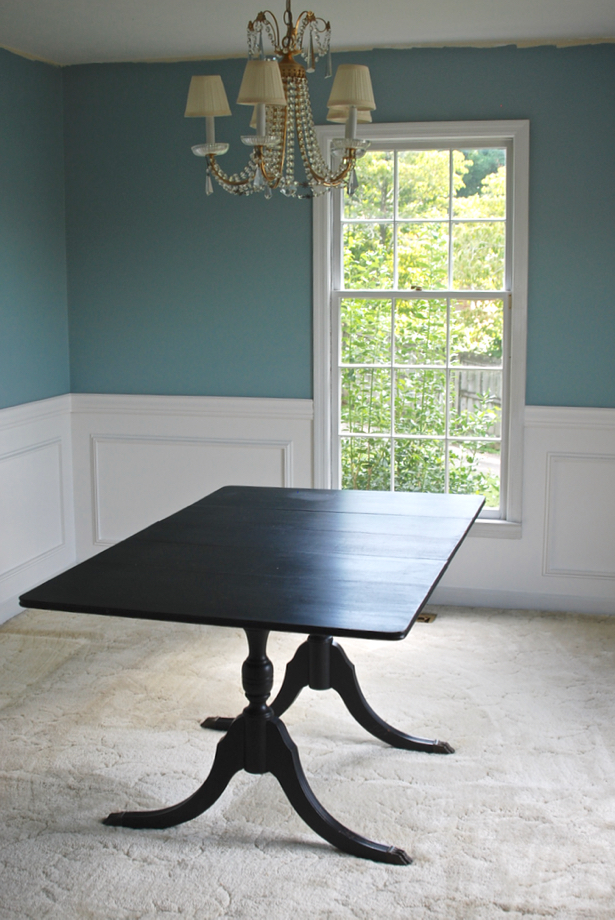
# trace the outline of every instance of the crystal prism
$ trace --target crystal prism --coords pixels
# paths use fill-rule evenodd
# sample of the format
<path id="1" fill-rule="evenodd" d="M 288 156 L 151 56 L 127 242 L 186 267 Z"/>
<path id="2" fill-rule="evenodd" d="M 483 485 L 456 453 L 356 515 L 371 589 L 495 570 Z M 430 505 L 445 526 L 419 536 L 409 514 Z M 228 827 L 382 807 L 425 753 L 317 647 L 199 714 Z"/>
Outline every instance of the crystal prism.
<path id="1" fill-rule="evenodd" d="M 347 183 L 347 191 L 350 196 L 354 195 L 357 189 L 359 184 L 356 175 L 355 169 L 353 168 L 350 173 Z"/>
<path id="2" fill-rule="evenodd" d="M 332 66 L 332 60 L 331 51 L 329 47 L 327 54 L 326 67 L 325 78 L 331 78 L 333 73 Z"/>
<path id="3" fill-rule="evenodd" d="M 208 169 L 206 177 L 206 186 L 205 190 L 207 196 L 213 194 L 213 186 L 210 173 Z"/>
<path id="4" fill-rule="evenodd" d="M 258 165 L 254 176 L 253 185 L 254 189 L 260 190 L 265 187 L 266 183 L 262 172 L 260 167 Z"/>
<path id="5" fill-rule="evenodd" d="M 314 72 L 315 68 L 315 58 L 313 38 L 313 33 L 310 28 L 310 33 L 308 50 L 306 62 L 306 72 L 310 73 Z"/>

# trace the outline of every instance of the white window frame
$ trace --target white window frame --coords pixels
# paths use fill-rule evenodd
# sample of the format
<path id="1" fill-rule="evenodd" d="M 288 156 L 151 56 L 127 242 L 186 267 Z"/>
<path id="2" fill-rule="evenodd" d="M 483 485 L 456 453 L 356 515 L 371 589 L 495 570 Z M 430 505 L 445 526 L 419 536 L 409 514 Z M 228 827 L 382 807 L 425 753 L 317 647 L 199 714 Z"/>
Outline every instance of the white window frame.
<path id="1" fill-rule="evenodd" d="M 361 135 L 380 145 L 390 142 L 401 149 L 406 141 L 409 148 L 416 144 L 472 149 L 479 147 L 507 147 L 507 241 L 511 248 L 510 271 L 505 283 L 507 294 L 504 309 L 510 311 L 504 359 L 504 396 L 507 400 L 506 456 L 502 457 L 502 489 L 504 497 L 501 519 L 479 518 L 471 532 L 478 536 L 499 536 L 516 538 L 521 536 L 522 502 L 523 443 L 526 365 L 528 251 L 529 149 L 529 120 L 503 121 L 404 123 L 361 125 Z M 314 460 L 314 487 L 332 488 L 332 444 L 337 432 L 332 399 L 337 393 L 336 331 L 339 319 L 333 316 L 332 268 L 334 260 L 332 227 L 335 209 L 341 209 L 341 191 L 335 191 L 313 199 L 313 210 Z M 323 155 L 329 160 L 331 141 L 340 135 L 339 125 L 325 125 L 316 128 Z"/>

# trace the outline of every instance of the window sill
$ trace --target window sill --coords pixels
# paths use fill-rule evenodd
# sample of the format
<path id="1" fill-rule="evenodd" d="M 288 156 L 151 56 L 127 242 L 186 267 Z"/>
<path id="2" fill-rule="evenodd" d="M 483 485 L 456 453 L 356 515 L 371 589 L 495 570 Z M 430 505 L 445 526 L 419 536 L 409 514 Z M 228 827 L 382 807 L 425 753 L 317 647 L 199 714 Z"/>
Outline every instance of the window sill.
<path id="1" fill-rule="evenodd" d="M 468 537 L 515 539 L 520 539 L 522 536 L 522 523 L 492 519 L 478 519 L 469 531 Z"/>

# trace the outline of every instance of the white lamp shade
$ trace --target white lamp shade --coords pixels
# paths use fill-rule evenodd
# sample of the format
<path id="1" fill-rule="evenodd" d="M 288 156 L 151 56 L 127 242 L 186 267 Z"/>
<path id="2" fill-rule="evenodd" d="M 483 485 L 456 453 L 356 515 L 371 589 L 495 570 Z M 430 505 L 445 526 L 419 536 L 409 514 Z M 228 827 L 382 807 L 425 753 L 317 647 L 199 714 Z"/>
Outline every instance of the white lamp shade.
<path id="1" fill-rule="evenodd" d="M 341 106 L 328 109 L 327 120 L 336 123 L 347 123 L 349 112 L 349 106 Z M 357 123 L 361 124 L 373 122 L 372 121 L 371 111 L 364 109 L 359 109 L 357 112 Z"/>
<path id="2" fill-rule="evenodd" d="M 256 59 L 247 61 L 247 63 L 237 101 L 240 105 L 253 105 L 262 104 L 280 106 L 286 106 L 286 99 L 278 61 L 271 61 Z"/>
<path id="3" fill-rule="evenodd" d="M 230 116 L 231 114 L 221 76 L 217 75 L 209 76 L 193 76 L 190 85 L 185 113 L 185 117 L 211 117 Z"/>
<path id="4" fill-rule="evenodd" d="M 369 69 L 366 65 L 342 64 L 338 66 L 328 103 L 328 108 L 337 108 L 341 106 L 355 106 L 360 110 L 374 110 L 376 107 L 374 99 Z"/>

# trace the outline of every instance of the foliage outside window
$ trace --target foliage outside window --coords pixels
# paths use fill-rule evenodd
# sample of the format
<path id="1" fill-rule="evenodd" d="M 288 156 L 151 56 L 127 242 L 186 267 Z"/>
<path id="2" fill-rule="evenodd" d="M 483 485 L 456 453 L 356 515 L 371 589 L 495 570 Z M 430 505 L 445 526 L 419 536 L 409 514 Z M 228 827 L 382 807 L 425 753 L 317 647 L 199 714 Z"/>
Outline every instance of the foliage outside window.
<path id="1" fill-rule="evenodd" d="M 500 460 L 507 427 L 503 417 L 505 317 L 507 298 L 507 148 L 451 149 L 447 148 L 370 150 L 357 166 L 359 188 L 353 197 L 344 197 L 340 218 L 340 289 L 335 301 L 339 323 L 339 377 L 338 430 L 342 488 L 485 494 L 490 509 L 500 509 Z"/>

